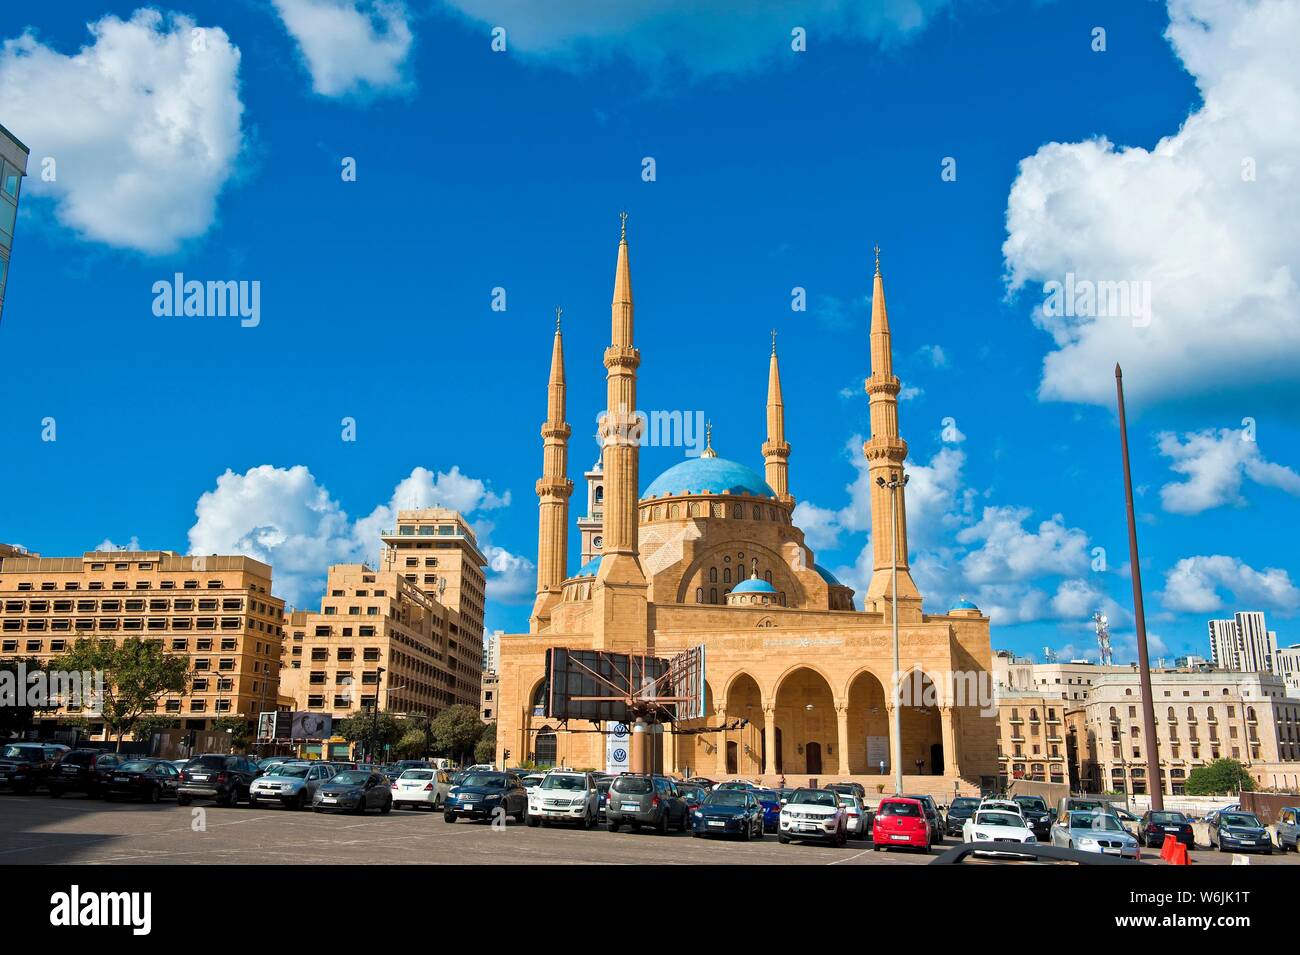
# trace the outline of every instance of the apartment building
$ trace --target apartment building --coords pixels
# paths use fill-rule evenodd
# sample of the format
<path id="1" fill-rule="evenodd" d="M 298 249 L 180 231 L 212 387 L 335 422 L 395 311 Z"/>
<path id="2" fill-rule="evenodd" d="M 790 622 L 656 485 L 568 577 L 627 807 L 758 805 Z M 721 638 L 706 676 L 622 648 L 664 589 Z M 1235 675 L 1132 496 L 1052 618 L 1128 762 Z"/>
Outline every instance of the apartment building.
<path id="1" fill-rule="evenodd" d="M 1209 620 L 1208 628 L 1212 660 L 1217 668 L 1247 672 L 1277 673 L 1277 632 L 1268 630 L 1263 611 L 1235 612 L 1233 619 Z"/>
<path id="2" fill-rule="evenodd" d="M 0 124 L 0 319 L 3 315 L 5 295 L 9 277 L 9 268 L 21 188 L 21 180 L 26 174 L 29 149 Z"/>
<path id="3" fill-rule="evenodd" d="M 260 710 L 276 708 L 285 603 L 271 594 L 272 567 L 245 556 L 184 556 L 171 551 L 94 551 L 78 557 L 40 557 L 9 547 L 0 556 L 0 657 L 50 660 L 68 651 L 80 637 L 122 641 L 132 636 L 156 643 L 169 652 L 188 656 L 192 678 L 188 693 L 163 697 L 155 712 L 175 717 L 179 730 L 207 730 L 218 717 L 241 716 L 252 720 Z M 41 729 L 49 732 L 77 713 L 61 710 L 44 720 Z M 104 727 L 90 719 L 91 737 L 103 739 Z"/>
<path id="4" fill-rule="evenodd" d="M 487 670 L 483 675 L 480 702 L 480 717 L 483 723 L 495 723 L 497 719 L 498 693 L 499 687 L 499 677 L 497 673 Z"/>

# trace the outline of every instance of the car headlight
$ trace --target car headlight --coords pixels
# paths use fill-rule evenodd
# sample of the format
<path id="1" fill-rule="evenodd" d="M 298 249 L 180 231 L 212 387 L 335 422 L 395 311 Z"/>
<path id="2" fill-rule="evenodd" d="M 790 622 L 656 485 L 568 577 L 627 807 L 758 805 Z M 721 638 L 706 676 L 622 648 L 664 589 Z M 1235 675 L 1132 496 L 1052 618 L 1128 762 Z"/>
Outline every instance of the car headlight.
<path id="1" fill-rule="evenodd" d="M 1092 838 L 1082 838 L 1079 845 L 1087 847 L 1096 847 L 1097 843 L 1096 839 Z"/>
<path id="2" fill-rule="evenodd" d="M 1035 836 L 1031 834 L 1024 841 L 1028 844 L 1032 843 L 1036 843 L 1037 841 Z"/>

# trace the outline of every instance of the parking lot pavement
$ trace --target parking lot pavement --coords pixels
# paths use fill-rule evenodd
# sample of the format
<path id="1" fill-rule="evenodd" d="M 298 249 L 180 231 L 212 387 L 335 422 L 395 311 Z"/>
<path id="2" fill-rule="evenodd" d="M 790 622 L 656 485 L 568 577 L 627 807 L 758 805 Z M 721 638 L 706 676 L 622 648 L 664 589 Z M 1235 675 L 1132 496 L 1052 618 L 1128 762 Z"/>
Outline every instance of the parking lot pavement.
<path id="1" fill-rule="evenodd" d="M 63 797 L 0 795 L 0 863 L 147 864 L 311 864 L 364 863 L 401 864 L 837 864 L 924 865 L 941 852 L 938 847 L 929 855 L 911 851 L 874 852 L 870 842 L 851 841 L 843 848 L 798 844 L 780 845 L 774 833 L 754 842 L 697 839 L 683 834 L 614 833 L 512 824 L 503 829 L 465 821 L 448 826 L 439 814 L 397 809 L 386 817 L 373 811 L 364 817 L 264 809 L 110 803 L 71 796 Z M 1230 864 L 1233 856 L 1198 849 L 1192 854 L 1196 863 Z M 1300 858 L 1277 854 L 1251 857 L 1254 864 L 1298 864 Z"/>

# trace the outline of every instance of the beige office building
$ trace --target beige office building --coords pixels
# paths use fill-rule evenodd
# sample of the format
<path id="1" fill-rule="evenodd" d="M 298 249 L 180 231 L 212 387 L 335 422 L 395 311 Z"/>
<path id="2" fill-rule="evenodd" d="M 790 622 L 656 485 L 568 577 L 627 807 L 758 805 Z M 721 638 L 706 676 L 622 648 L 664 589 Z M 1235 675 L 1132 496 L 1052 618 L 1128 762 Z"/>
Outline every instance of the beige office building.
<path id="1" fill-rule="evenodd" d="M 163 697 L 155 712 L 175 717 L 181 730 L 206 730 L 217 717 L 241 716 L 252 720 L 260 710 L 274 708 L 278 697 L 279 665 L 284 619 L 284 601 L 271 595 L 271 566 L 244 556 L 187 557 L 171 551 L 95 551 L 76 557 L 39 557 L 6 548 L 0 559 L 0 657 L 50 660 L 68 651 L 80 637 L 122 641 L 132 636 L 157 643 L 169 652 L 188 656 L 192 678 L 189 693 Z M 60 722 L 81 714 L 64 709 L 40 722 L 42 731 L 58 730 Z M 104 739 L 104 726 L 89 716 L 91 737 Z"/>

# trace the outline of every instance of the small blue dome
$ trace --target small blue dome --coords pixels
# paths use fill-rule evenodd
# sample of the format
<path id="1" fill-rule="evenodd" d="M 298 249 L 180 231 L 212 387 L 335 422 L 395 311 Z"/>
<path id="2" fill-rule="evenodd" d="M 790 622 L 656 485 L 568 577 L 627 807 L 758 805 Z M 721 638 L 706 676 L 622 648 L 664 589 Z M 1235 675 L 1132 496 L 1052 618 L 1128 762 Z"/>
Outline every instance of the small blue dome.
<path id="1" fill-rule="evenodd" d="M 642 499 L 646 499 L 676 494 L 727 493 L 769 498 L 777 496 L 772 488 L 752 469 L 736 462 L 716 457 L 701 457 L 681 462 L 659 475 L 643 493 Z"/>
<path id="2" fill-rule="evenodd" d="M 827 583 L 834 586 L 843 586 L 839 580 L 829 571 L 819 564 L 814 564 L 814 569 L 822 578 Z"/>
<path id="3" fill-rule="evenodd" d="M 601 557 L 597 556 L 592 560 L 582 566 L 574 576 L 577 577 L 595 577 L 600 567 Z"/>
<path id="4" fill-rule="evenodd" d="M 979 609 L 977 605 L 965 597 L 963 597 L 950 609 L 955 610 L 973 610 L 978 611 Z"/>
<path id="5" fill-rule="evenodd" d="M 774 586 L 765 580 L 757 578 L 749 578 L 736 585 L 733 589 L 731 593 L 747 593 L 751 592 L 772 593 L 776 592 Z"/>

